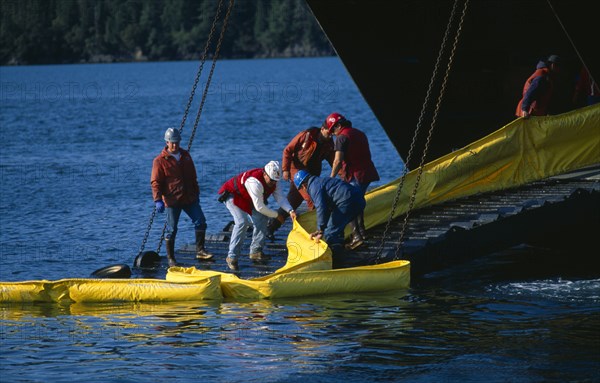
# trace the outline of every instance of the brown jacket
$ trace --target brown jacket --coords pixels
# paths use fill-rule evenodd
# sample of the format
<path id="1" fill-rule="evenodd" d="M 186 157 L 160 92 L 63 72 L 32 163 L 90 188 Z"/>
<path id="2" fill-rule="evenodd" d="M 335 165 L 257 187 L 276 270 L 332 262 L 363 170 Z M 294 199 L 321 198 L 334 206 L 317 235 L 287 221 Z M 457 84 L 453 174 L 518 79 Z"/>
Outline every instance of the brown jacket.
<path id="1" fill-rule="evenodd" d="M 297 170 L 305 169 L 310 173 L 314 175 L 320 175 L 321 171 L 321 164 L 323 160 L 327 160 L 331 166 L 333 162 L 334 154 L 333 140 L 328 140 L 322 143 L 318 143 L 320 128 L 313 127 L 300 132 L 290 141 L 283 151 L 282 166 L 282 171 L 290 171 L 295 174 Z"/>
<path id="2" fill-rule="evenodd" d="M 192 159 L 190 155 L 186 150 L 180 149 L 181 157 L 178 161 L 169 153 L 165 147 L 160 154 L 153 160 L 153 164 L 151 178 L 151 184 L 154 202 L 162 199 L 167 207 L 181 207 L 195 202 L 199 197 L 199 188 L 197 180 L 196 170 Z"/>

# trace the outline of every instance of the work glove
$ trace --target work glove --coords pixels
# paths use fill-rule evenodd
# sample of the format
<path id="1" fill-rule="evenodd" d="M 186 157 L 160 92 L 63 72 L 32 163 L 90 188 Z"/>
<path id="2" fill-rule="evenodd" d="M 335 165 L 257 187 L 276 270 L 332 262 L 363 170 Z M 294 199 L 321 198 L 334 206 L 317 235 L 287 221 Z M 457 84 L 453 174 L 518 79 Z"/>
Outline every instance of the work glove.
<path id="1" fill-rule="evenodd" d="M 159 213 L 163 213 L 165 209 L 165 206 L 162 200 L 158 200 L 160 201 L 155 201 L 156 211 Z"/>

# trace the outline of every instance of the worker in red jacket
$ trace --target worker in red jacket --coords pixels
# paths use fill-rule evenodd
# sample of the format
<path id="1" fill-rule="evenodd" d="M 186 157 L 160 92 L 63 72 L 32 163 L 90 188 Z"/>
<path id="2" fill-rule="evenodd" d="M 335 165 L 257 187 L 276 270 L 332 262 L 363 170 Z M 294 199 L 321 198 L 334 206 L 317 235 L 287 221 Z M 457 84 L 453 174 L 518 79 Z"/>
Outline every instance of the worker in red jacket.
<path id="1" fill-rule="evenodd" d="M 344 116 L 338 113 L 332 113 L 326 119 L 322 125 L 336 136 L 334 148 L 335 154 L 331 172 L 331 177 L 336 177 L 339 173 L 343 180 L 358 187 L 364 196 L 370 183 L 380 179 L 372 159 L 368 140 L 365 134 L 360 130 L 353 127 L 351 121 L 347 120 Z M 347 247 L 350 249 L 354 249 L 362 245 L 366 236 L 363 213 L 362 212 L 350 223 L 353 229 L 351 240 Z"/>
<path id="2" fill-rule="evenodd" d="M 205 246 L 206 220 L 199 202 L 199 188 L 194 163 L 188 151 L 180 148 L 181 135 L 177 129 L 168 128 L 165 133 L 164 138 L 166 145 L 162 151 L 153 161 L 151 180 L 151 186 L 157 212 L 161 213 L 166 210 L 167 226 L 165 237 L 166 249 L 169 266 L 176 266 L 176 261 L 174 253 L 175 240 L 178 228 L 178 222 L 182 211 L 185 211 L 192 221 L 195 227 L 196 249 L 196 258 L 200 260 L 207 260 L 212 259 L 213 255 L 206 251 Z"/>
<path id="3" fill-rule="evenodd" d="M 269 196 L 274 195 L 278 205 L 288 213 L 295 220 L 297 215 L 283 194 L 282 187 L 280 183 L 281 173 L 278 161 L 271 161 L 262 168 L 251 169 L 231 178 L 222 185 L 218 192 L 220 194 L 219 201 L 224 203 L 234 219 L 234 224 L 230 241 L 228 254 L 226 261 L 229 268 L 233 270 L 238 270 L 238 258 L 241 252 L 241 247 L 246 230 L 251 224 L 253 227 L 252 242 L 250 246 L 250 253 L 249 258 L 254 261 L 267 261 L 270 257 L 262 252 L 266 238 L 268 218 L 276 218 L 278 213 L 267 206 L 266 202 Z"/>
<path id="4" fill-rule="evenodd" d="M 538 62 L 536 70 L 526 81 L 523 88 L 523 97 L 519 102 L 515 113 L 517 117 L 542 116 L 549 114 L 549 106 L 553 96 L 555 78 L 558 74 L 560 70 L 560 64 L 561 60 L 559 56 L 555 55 L 551 55 L 547 60 Z"/>
<path id="5" fill-rule="evenodd" d="M 311 127 L 298 133 L 288 144 L 283 150 L 282 161 L 282 179 L 291 183 L 287 198 L 293 209 L 297 209 L 301 205 L 302 201 L 306 201 L 308 210 L 313 210 L 314 206 L 309 195 L 304 191 L 299 191 L 292 181 L 299 170 L 306 170 L 312 175 L 320 176 L 322 169 L 322 163 L 325 159 L 331 166 L 333 163 L 334 153 L 333 140 L 328 128 Z M 269 231 L 267 236 L 272 239 L 274 238 L 274 233 L 284 222 L 288 215 L 286 211 L 280 208 L 278 211 L 278 218 L 270 218 L 268 226 Z"/>
<path id="6" fill-rule="evenodd" d="M 579 76 L 576 83 L 573 98 L 573 103 L 575 107 L 579 107 L 596 104 L 600 102 L 600 88 L 597 82 L 595 82 L 590 73 L 584 65 L 581 69 Z"/>

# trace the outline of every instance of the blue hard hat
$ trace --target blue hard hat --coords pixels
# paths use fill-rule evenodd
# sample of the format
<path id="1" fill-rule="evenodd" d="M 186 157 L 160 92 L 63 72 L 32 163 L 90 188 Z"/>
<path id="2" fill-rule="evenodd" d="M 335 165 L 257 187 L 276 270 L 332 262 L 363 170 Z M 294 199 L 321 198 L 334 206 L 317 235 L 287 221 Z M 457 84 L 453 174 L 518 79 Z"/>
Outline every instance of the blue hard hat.
<path id="1" fill-rule="evenodd" d="M 308 171 L 304 170 L 299 170 L 294 177 L 294 183 L 297 189 L 299 189 L 301 185 L 306 179 L 310 174 Z"/>

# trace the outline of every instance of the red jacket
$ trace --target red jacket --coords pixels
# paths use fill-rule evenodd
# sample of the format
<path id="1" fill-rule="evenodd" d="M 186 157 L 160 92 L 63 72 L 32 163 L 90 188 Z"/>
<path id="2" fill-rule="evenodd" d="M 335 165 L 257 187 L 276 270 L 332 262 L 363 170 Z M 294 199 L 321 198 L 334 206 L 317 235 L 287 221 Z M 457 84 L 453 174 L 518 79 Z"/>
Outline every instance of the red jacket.
<path id="1" fill-rule="evenodd" d="M 590 97 L 596 97 L 600 96 L 600 88 L 597 83 L 594 82 L 590 76 L 589 72 L 583 67 L 581 70 L 580 75 L 575 87 L 574 98 L 574 103 L 577 107 L 584 106 L 589 104 L 588 99 Z"/>
<path id="2" fill-rule="evenodd" d="M 162 200 L 167 207 L 181 207 L 197 201 L 199 197 L 199 187 L 197 181 L 196 170 L 192 159 L 190 155 L 186 150 L 180 149 L 181 156 L 179 162 L 172 156 L 165 147 L 160 154 L 153 160 L 153 164 L 151 178 L 151 184 L 154 201 Z"/>
<path id="3" fill-rule="evenodd" d="M 537 116 L 543 116 L 548 114 L 548 105 L 549 105 L 553 90 L 553 84 L 550 77 L 549 68 L 543 67 L 537 69 L 526 81 L 523 88 L 523 96 L 517 106 L 516 113 L 517 118 L 522 116 L 522 105 L 533 81 L 539 77 L 543 77 L 546 83 L 544 88 L 532 99 L 528 111 L 530 115 Z"/>
<path id="4" fill-rule="evenodd" d="M 221 194 L 227 191 L 233 195 L 233 201 L 235 205 L 245 212 L 251 215 L 253 206 L 252 198 L 244 185 L 246 181 L 249 177 L 254 177 L 260 181 L 264 190 L 264 200 L 266 201 L 269 196 L 276 190 L 276 184 L 274 187 L 270 187 L 266 182 L 264 178 L 264 169 L 259 168 L 249 170 L 231 178 L 222 185 L 217 194 Z"/>
<path id="5" fill-rule="evenodd" d="M 343 178 L 346 182 L 350 182 L 354 177 L 360 184 L 376 181 L 380 179 L 377 171 L 371 159 L 371 155 L 368 140 L 365 134 L 361 131 L 355 128 L 349 127 L 343 127 L 337 136 L 343 135 L 347 137 L 348 145 L 344 157 L 341 174 Z"/>
<path id="6" fill-rule="evenodd" d="M 320 128 L 309 128 L 297 134 L 288 144 L 283 151 L 282 166 L 282 171 L 290 171 L 294 174 L 299 170 L 306 170 L 313 175 L 320 175 L 322 170 L 321 165 L 322 161 L 327 160 L 332 166 L 334 155 L 333 140 L 327 140 L 319 144 L 318 139 L 320 132 Z"/>

